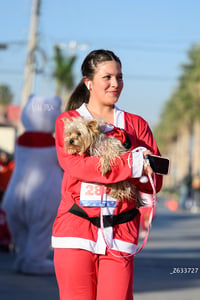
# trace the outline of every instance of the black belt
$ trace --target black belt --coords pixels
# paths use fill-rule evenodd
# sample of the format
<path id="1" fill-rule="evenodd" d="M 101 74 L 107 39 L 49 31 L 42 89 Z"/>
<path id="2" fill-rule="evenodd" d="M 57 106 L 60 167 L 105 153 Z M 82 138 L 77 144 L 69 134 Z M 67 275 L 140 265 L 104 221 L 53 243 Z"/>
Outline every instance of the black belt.
<path id="1" fill-rule="evenodd" d="M 135 208 L 128 211 L 124 212 L 123 212 L 117 215 L 107 215 L 103 216 L 103 226 L 106 227 L 114 226 L 120 224 L 128 222 L 134 219 L 134 218 L 139 212 L 139 210 Z M 100 216 L 96 217 L 89 217 L 87 213 L 81 208 L 78 205 L 74 204 L 73 205 L 70 209 L 69 212 L 73 214 L 88 220 L 94 225 L 100 228 Z"/>

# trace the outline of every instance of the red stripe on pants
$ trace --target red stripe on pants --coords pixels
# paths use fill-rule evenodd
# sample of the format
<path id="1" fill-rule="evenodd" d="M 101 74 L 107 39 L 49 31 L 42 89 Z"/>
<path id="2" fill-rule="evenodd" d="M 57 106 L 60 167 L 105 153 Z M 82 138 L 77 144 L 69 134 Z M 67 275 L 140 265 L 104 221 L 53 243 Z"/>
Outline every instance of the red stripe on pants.
<path id="1" fill-rule="evenodd" d="M 60 296 L 60 300 L 133 300 L 133 280 L 134 258 L 133 256 L 125 257 L 117 257 L 111 254 L 109 250 L 107 251 L 106 255 L 98 255 L 82 249 L 54 249 L 54 260 L 56 275 Z M 111 251 L 117 255 L 119 255 L 119 252 Z"/>

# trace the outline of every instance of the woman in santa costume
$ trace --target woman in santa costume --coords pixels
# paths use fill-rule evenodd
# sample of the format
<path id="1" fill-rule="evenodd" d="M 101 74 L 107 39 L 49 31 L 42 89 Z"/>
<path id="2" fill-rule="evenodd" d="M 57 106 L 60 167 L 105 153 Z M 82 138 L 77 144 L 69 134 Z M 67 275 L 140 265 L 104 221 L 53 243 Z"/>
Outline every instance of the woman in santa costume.
<path id="1" fill-rule="evenodd" d="M 100 187 L 104 184 L 118 182 L 128 179 L 140 190 L 147 193 L 152 193 L 152 186 L 147 176 L 145 180 L 140 180 L 142 175 L 153 174 L 149 165 L 144 164 L 144 156 L 148 153 L 160 154 L 149 126 L 141 117 L 123 111 L 115 105 L 123 88 L 123 82 L 121 64 L 120 60 L 113 52 L 105 50 L 96 50 L 88 54 L 82 65 L 82 79 L 69 100 L 67 110 L 59 116 L 56 122 L 56 148 L 59 162 L 64 171 L 62 186 L 62 198 L 53 227 L 52 245 L 54 249 L 54 262 L 61 300 L 129 300 L 133 299 L 133 284 L 134 254 L 137 248 L 140 219 L 139 211 L 136 207 L 135 198 L 109 201 L 109 195 L 99 193 Z M 98 168 L 99 157 L 95 156 L 68 154 L 64 146 L 64 126 L 63 117 L 71 118 L 80 116 L 86 119 L 98 119 L 106 121 L 105 131 L 110 134 L 121 131 L 121 133 L 116 135 L 123 143 L 128 139 L 129 152 L 122 154 L 117 167 L 111 167 L 111 171 L 102 176 Z M 162 176 L 155 174 L 156 189 L 157 193 L 161 189 L 162 181 Z M 99 205 L 95 206 L 99 199 Z"/>
<path id="2" fill-rule="evenodd" d="M 22 112 L 22 122 L 25 128 L 25 132 L 17 138 L 15 153 L 15 168 L 3 199 L 3 207 L 7 214 L 8 222 L 16 248 L 16 261 L 15 265 L 16 271 L 28 274 L 44 275 L 45 274 L 54 274 L 54 268 L 53 261 L 47 258 L 50 249 L 52 225 L 55 218 L 60 200 L 60 193 L 62 177 L 62 171 L 58 164 L 55 145 L 55 140 L 53 136 L 55 129 L 55 123 L 56 119 L 61 112 L 61 99 L 57 97 L 49 97 L 31 96 L 28 100 Z"/>

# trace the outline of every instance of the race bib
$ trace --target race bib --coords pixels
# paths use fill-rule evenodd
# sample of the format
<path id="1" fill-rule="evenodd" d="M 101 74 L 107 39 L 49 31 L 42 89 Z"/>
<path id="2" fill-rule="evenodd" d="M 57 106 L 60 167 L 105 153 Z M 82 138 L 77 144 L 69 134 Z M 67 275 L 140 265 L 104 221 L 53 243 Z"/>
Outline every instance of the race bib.
<path id="1" fill-rule="evenodd" d="M 106 186 L 104 189 L 104 193 L 103 190 L 102 190 L 104 186 L 99 184 L 86 183 L 84 181 L 81 185 L 80 200 L 80 204 L 81 206 L 94 207 L 116 207 L 116 199 L 113 198 L 109 196 L 106 192 Z M 103 192 L 103 198 L 101 195 Z"/>

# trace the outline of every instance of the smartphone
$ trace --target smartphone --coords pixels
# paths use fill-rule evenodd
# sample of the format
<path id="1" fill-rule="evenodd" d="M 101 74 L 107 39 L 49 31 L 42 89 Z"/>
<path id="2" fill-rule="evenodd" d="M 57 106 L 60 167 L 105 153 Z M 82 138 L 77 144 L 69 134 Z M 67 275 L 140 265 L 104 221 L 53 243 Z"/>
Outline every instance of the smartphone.
<path id="1" fill-rule="evenodd" d="M 151 167 L 154 172 L 158 174 L 165 175 L 169 174 L 169 170 L 170 162 L 168 158 L 166 158 L 154 155 L 147 155 L 144 157 L 148 160 Z"/>

